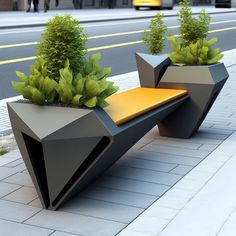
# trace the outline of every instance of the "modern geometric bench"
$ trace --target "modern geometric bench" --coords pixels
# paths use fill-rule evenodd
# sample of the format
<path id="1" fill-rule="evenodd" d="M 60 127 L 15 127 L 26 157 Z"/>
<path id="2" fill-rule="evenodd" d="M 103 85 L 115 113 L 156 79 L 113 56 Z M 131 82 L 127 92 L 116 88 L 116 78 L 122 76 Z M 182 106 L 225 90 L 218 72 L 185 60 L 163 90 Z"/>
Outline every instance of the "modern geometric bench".
<path id="1" fill-rule="evenodd" d="M 188 98 L 186 90 L 164 89 L 142 88 L 136 88 L 111 96 L 107 100 L 110 104 L 105 110 L 98 108 L 92 109 L 74 108 L 58 106 L 39 106 L 28 103 L 16 102 L 8 103 L 8 110 L 13 126 L 13 130 L 16 140 L 25 163 L 33 181 L 42 204 L 44 208 L 54 210 L 59 207 L 61 203 L 77 192 L 81 190 L 108 168 L 126 152 L 151 129 L 185 102 Z"/>
<path id="2" fill-rule="evenodd" d="M 113 164 L 150 130 L 158 124 L 160 135 L 181 138 L 189 138 L 197 131 L 210 109 L 228 77 L 228 73 L 223 63 L 219 63 L 206 66 L 193 66 L 183 67 L 171 66 L 169 58 L 164 56 L 160 57 L 144 54 L 136 54 L 141 88 L 136 88 L 110 96 L 107 100 L 110 104 L 106 109 L 96 108 L 92 109 L 57 106 L 39 106 L 28 103 L 18 102 L 8 103 L 8 110 L 14 134 L 22 156 L 33 181 L 42 204 L 44 208 L 54 210 L 75 193 L 83 189 Z"/>

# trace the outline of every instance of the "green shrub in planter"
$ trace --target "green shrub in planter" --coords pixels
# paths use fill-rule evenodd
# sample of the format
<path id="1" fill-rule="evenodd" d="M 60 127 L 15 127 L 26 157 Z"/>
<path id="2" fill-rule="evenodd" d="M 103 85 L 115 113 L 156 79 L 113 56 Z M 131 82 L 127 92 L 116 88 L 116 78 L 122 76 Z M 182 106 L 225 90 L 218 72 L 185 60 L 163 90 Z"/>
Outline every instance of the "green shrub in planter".
<path id="1" fill-rule="evenodd" d="M 73 74 L 77 74 L 83 66 L 86 53 L 85 45 L 87 41 L 87 37 L 79 23 L 79 21 L 75 19 L 70 15 L 66 15 L 62 16 L 56 16 L 51 19 L 48 23 L 45 31 L 42 35 L 42 42 L 39 43 L 37 52 L 37 56 L 43 58 L 47 67 L 49 77 L 56 80 L 60 77 L 59 72 L 60 69 L 63 68 L 67 59 L 69 60 L 71 69 Z"/>
<path id="2" fill-rule="evenodd" d="M 42 58 L 38 58 L 36 61 L 35 65 L 31 65 L 30 70 L 30 75 L 28 76 L 25 74 L 21 72 L 17 71 L 16 74 L 21 82 L 17 82 L 13 81 L 12 84 L 13 88 L 15 88 L 24 98 L 29 100 L 36 104 L 41 105 L 45 103 L 45 102 L 50 103 L 57 103 L 57 98 L 58 98 L 56 90 L 57 85 L 56 81 L 49 78 L 48 75 L 47 67 L 45 66 L 45 62 Z"/>
<path id="3" fill-rule="evenodd" d="M 102 107 L 109 105 L 105 100 L 105 99 L 117 91 L 119 87 L 113 86 L 114 83 L 106 80 L 106 77 L 111 73 L 111 68 L 106 67 L 102 69 L 99 64 L 100 54 L 95 54 L 85 61 L 80 73 L 74 75 L 70 67 L 69 60 L 66 60 L 65 67 L 59 70 L 60 76 L 58 81 L 50 79 L 47 75 L 47 68 L 44 60 L 39 58 L 36 60 L 36 64 L 31 66 L 31 74 L 28 76 L 21 72 L 16 72 L 21 82 L 12 82 L 12 85 L 24 98 L 29 100 L 36 104 L 41 105 L 46 103 L 53 104 L 63 104 L 79 106 L 86 106 L 90 108 L 97 106 Z"/>
<path id="4" fill-rule="evenodd" d="M 187 0 L 183 0 L 179 3 L 181 7 L 178 13 L 179 17 L 180 25 L 180 36 L 181 44 L 183 44 L 183 46 L 187 46 L 191 43 L 195 43 L 199 39 L 204 39 L 206 38 L 208 34 L 209 26 L 211 19 L 211 18 L 208 13 L 207 13 L 203 10 L 202 10 L 197 18 L 192 15 L 192 11 L 189 5 L 189 1 Z"/>
<path id="5" fill-rule="evenodd" d="M 163 18 L 163 14 L 161 14 L 159 13 L 153 20 L 152 18 L 149 28 L 149 30 L 144 31 L 143 36 L 143 38 L 142 38 L 148 49 L 151 54 L 156 54 L 161 53 L 165 46 L 164 42 L 165 38 L 166 37 L 164 37 L 167 30 L 167 28 L 164 24 Z"/>
<path id="6" fill-rule="evenodd" d="M 69 67 L 69 61 L 67 61 L 65 68 L 60 70 L 60 78 L 58 84 L 57 91 L 59 95 L 60 102 L 64 104 L 72 104 L 78 106 L 86 106 L 90 108 L 95 106 L 104 107 L 110 105 L 104 100 L 109 96 L 116 92 L 119 88 L 113 85 L 114 83 L 106 80 L 107 75 L 110 74 L 111 68 L 105 68 L 101 69 L 98 62 L 100 58 L 100 54 L 95 54 L 89 58 L 89 59 L 86 63 L 81 73 L 78 73 L 73 79 L 73 75 Z"/>
<path id="7" fill-rule="evenodd" d="M 195 43 L 191 43 L 187 46 L 185 47 L 180 43 L 180 39 L 178 42 L 174 36 L 173 36 L 168 37 L 168 38 L 170 42 L 173 52 L 169 53 L 168 55 L 171 60 L 173 64 L 181 66 L 186 65 L 205 65 L 217 63 L 223 56 L 223 54 L 220 54 L 220 48 L 212 48 L 212 45 L 217 42 L 217 38 L 213 38 L 209 40 L 203 39 L 198 39 Z"/>
<path id="8" fill-rule="evenodd" d="M 208 31 L 211 18 L 204 10 L 199 13 L 201 14 L 197 17 L 193 17 L 191 8 L 190 8 L 188 0 L 183 0 L 179 3 L 181 7 L 178 13 L 179 17 L 180 25 L 180 36 L 177 40 L 175 36 L 169 36 L 168 39 L 170 43 L 171 47 L 173 51 L 170 53 L 168 55 L 174 65 L 180 65 L 178 66 L 189 65 L 207 65 L 217 63 L 223 56 L 223 54 L 220 54 L 220 48 L 212 48 L 212 45 L 217 42 L 218 38 L 214 38 L 207 40 Z"/>

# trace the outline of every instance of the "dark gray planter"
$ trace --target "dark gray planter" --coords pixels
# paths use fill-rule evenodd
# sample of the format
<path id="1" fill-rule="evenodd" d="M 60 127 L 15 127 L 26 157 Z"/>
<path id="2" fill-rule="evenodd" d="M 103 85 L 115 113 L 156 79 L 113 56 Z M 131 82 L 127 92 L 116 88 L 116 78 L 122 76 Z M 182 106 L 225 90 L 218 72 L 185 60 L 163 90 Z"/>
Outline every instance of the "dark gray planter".
<path id="1" fill-rule="evenodd" d="M 153 88 L 157 87 L 158 84 L 161 78 L 165 72 L 171 61 L 170 60 L 166 55 L 159 55 L 161 56 L 147 54 L 141 53 L 136 53 L 136 61 L 139 75 L 140 85 L 142 87 L 146 87 Z"/>
<path id="2" fill-rule="evenodd" d="M 54 210 L 60 206 L 63 202 L 85 187 L 95 179 L 115 162 L 152 128 L 159 122 L 175 110 L 188 99 L 188 95 L 184 96 L 167 103 L 128 122 L 120 126 L 116 125 L 104 110 L 98 108 L 90 109 L 50 106 L 39 106 L 28 103 L 16 102 L 8 103 L 8 110 L 13 131 L 19 148 L 27 168 L 35 186 L 41 202 L 44 208 Z"/>
<path id="3" fill-rule="evenodd" d="M 160 135 L 165 136 L 183 138 L 188 138 L 196 132 L 210 109 L 222 88 L 227 79 L 229 75 L 223 63 L 212 64 L 214 65 L 192 66 L 169 66 L 162 77 L 158 87 L 162 88 L 185 89 L 187 90 L 190 97 L 188 101 L 171 115 L 158 124 Z"/>

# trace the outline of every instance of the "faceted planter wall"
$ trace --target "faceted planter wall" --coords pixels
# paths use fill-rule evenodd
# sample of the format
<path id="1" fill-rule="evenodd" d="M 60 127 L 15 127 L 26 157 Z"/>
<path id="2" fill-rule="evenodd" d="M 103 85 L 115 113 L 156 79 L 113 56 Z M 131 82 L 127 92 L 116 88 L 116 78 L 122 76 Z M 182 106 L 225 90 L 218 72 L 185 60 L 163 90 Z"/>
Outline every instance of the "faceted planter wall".
<path id="1" fill-rule="evenodd" d="M 170 116 L 168 117 L 158 124 L 160 135 L 169 137 L 188 138 L 194 134 L 197 131 L 221 90 L 227 79 L 229 75 L 223 63 L 219 63 L 211 65 L 183 66 L 169 66 L 162 77 L 158 87 L 162 88 L 185 89 L 187 90 L 190 97 L 188 101 L 184 104 Z"/>

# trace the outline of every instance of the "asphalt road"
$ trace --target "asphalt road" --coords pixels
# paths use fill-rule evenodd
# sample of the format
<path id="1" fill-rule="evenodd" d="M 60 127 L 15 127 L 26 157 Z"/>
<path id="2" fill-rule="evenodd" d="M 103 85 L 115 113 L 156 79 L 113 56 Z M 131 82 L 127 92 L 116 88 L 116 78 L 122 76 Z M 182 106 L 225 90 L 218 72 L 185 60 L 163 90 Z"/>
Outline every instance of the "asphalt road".
<path id="1" fill-rule="evenodd" d="M 142 52 L 146 53 L 147 49 L 141 41 L 141 32 L 147 28 L 151 19 L 143 20 L 134 20 L 115 22 L 97 23 L 83 24 L 84 29 L 90 38 L 87 44 L 88 51 L 89 49 L 88 55 L 98 52 L 102 54 L 101 65 L 104 66 L 112 66 L 112 75 L 122 74 L 136 70 L 135 58 L 134 56 L 135 52 Z M 10 81 L 18 79 L 17 78 L 14 71 L 19 70 L 28 73 L 30 64 L 33 63 L 33 58 L 35 55 L 36 45 L 40 40 L 41 34 L 44 29 L 37 27 L 35 28 L 26 28 L 6 30 L 0 30 L 0 99 L 11 97 L 17 95 L 16 91 L 12 89 Z M 228 50 L 236 48 L 236 13 L 229 13 L 227 14 L 212 15 L 212 21 L 210 28 L 209 37 L 218 37 L 220 41 L 215 45 L 220 47 L 222 51 Z M 179 24 L 176 17 L 164 18 L 168 28 L 168 34 L 178 34 L 178 26 Z M 166 41 L 166 47 L 163 53 L 169 52 L 170 50 L 169 43 Z"/>

